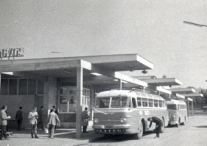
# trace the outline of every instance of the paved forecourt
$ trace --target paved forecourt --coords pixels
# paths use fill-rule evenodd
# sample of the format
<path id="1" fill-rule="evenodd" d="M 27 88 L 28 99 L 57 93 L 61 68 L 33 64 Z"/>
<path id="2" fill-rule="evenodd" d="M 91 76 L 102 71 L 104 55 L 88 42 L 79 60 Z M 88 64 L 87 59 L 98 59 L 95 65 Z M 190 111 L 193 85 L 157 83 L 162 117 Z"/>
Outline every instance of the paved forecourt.
<path id="1" fill-rule="evenodd" d="M 132 136 L 113 136 L 109 138 L 104 138 L 103 135 L 95 135 L 91 127 L 89 127 L 88 132 L 90 133 L 83 134 L 81 139 L 75 139 L 76 134 L 74 129 L 63 129 L 59 128 L 56 130 L 55 139 L 49 139 L 46 134 L 42 130 L 38 130 L 39 139 L 32 139 L 30 133 L 30 129 L 25 129 L 22 131 L 12 131 L 14 132 L 13 136 L 9 137 L 11 140 L 0 140 L 0 146 L 57 146 L 102 146 L 129 145 L 134 146 L 139 145 L 152 146 L 150 145 L 161 146 L 176 146 L 174 145 L 184 146 L 188 145 L 189 146 L 207 146 L 206 134 L 207 136 L 207 113 L 202 112 L 202 114 L 197 114 L 189 118 L 185 126 L 181 125 L 178 128 L 173 126 L 165 128 L 165 132 L 161 134 L 159 139 L 154 139 L 155 135 L 154 131 L 150 131 L 144 134 L 143 138 L 140 140 L 133 139 Z"/>

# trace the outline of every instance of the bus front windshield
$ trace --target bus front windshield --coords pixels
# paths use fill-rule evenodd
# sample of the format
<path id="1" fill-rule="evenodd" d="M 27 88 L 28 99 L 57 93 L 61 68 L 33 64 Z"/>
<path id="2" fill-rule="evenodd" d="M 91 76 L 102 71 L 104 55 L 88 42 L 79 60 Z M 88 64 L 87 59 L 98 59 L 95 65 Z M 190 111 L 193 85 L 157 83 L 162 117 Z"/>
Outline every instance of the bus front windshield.
<path id="1" fill-rule="evenodd" d="M 119 96 L 117 97 L 106 97 L 96 98 L 96 100 L 95 107 L 98 108 L 110 108 L 108 107 L 115 108 L 122 108 L 129 107 L 129 101 L 130 101 L 128 97 L 123 97 Z M 110 101 L 111 99 L 111 103 Z"/>
<path id="2" fill-rule="evenodd" d="M 174 104 L 169 104 L 168 106 L 167 104 L 167 109 L 173 110 L 177 110 L 177 106 Z"/>

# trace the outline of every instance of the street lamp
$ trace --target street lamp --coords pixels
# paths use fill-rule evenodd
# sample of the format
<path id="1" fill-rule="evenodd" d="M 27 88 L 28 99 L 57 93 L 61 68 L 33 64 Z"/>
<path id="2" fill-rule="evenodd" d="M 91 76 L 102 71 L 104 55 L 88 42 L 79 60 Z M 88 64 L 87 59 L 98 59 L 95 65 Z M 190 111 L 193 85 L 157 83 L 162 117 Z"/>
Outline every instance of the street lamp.
<path id="1" fill-rule="evenodd" d="M 207 27 L 207 25 L 199 24 L 193 22 L 183 21 L 183 23 L 193 25 L 201 27 Z"/>

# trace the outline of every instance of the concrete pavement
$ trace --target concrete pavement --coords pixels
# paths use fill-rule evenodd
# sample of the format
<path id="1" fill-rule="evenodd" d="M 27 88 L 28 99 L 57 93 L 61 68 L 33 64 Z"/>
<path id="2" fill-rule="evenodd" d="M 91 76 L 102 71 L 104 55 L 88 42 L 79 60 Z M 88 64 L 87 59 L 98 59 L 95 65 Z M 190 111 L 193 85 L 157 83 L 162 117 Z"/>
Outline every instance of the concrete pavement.
<path id="1" fill-rule="evenodd" d="M 111 138 L 103 138 L 103 135 L 96 135 L 93 131 L 92 126 L 88 127 L 88 133 L 82 133 L 82 138 L 78 139 L 75 138 L 76 132 L 75 134 L 75 129 L 57 128 L 54 139 L 49 139 L 47 134 L 45 134 L 43 130 L 38 130 L 39 139 L 32 139 L 30 133 L 30 129 L 23 129 L 22 131 L 10 130 L 14 132 L 13 136 L 9 137 L 11 140 L 0 140 L 0 146 L 93 146 L 103 146 L 108 145 L 106 146 L 119 145 L 131 145 L 131 146 L 139 144 L 139 145 L 152 146 L 150 145 L 165 146 L 172 146 L 176 145 L 181 146 L 189 145 L 192 146 L 196 145 L 200 145 L 207 146 L 206 134 L 207 136 L 207 112 L 203 112 L 203 110 L 195 110 L 195 116 L 190 116 L 185 126 L 180 126 L 179 128 L 173 127 L 167 127 L 164 132 L 161 136 L 161 138 L 156 140 L 154 139 L 155 133 L 151 132 L 146 132 L 141 140 L 136 140 L 130 137 L 124 136 L 115 136 Z"/>
<path id="2" fill-rule="evenodd" d="M 82 138 L 78 139 L 75 138 L 76 135 L 75 130 L 76 129 L 57 128 L 55 134 L 54 139 L 52 139 L 48 138 L 48 134 L 45 134 L 44 131 L 40 130 L 39 128 L 38 133 L 39 139 L 31 138 L 30 130 L 28 129 L 22 129 L 22 131 L 18 131 L 10 129 L 9 132 L 13 131 L 13 135 L 9 137 L 9 140 L 0 140 L 0 146 L 42 146 L 67 146 L 84 145 L 88 143 L 90 139 L 95 138 L 103 137 L 103 135 L 96 135 L 93 131 L 92 127 L 89 127 L 88 129 L 88 133 L 82 133 Z"/>

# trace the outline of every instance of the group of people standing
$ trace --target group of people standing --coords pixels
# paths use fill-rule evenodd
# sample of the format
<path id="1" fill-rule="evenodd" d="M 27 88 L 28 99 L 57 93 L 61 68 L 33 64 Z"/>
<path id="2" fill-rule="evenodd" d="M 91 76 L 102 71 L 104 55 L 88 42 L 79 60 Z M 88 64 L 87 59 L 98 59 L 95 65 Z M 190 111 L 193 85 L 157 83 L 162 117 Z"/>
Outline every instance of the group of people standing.
<path id="1" fill-rule="evenodd" d="M 28 113 L 28 119 L 31 126 L 31 138 L 39 138 L 37 135 L 37 125 L 40 124 L 43 131 L 45 128 L 44 120 L 45 112 L 42 106 L 39 112 L 39 116 L 37 112 L 37 107 L 34 107 L 32 111 Z M 47 123 L 46 127 L 48 128 L 49 138 L 54 138 L 55 127 L 58 126 L 60 126 L 60 121 L 58 115 L 58 113 L 54 105 L 53 107 L 50 111 L 48 116 Z M 7 111 L 7 106 L 2 106 L 0 112 L 0 119 L 1 131 L 0 140 L 4 140 L 2 139 L 8 140 L 7 131 L 7 120 L 11 119 L 11 116 L 7 116 L 6 109 Z M 22 108 L 20 105 L 18 112 L 17 110 L 16 115 L 15 117 L 17 121 L 17 131 L 21 131 L 21 127 L 23 119 L 23 115 Z M 39 124 L 38 121 L 38 117 L 39 119 Z"/>
<path id="2" fill-rule="evenodd" d="M 43 106 L 42 106 L 39 112 L 39 117 L 37 112 L 37 108 L 35 107 L 34 106 L 33 110 L 29 113 L 28 118 L 30 122 L 31 128 L 31 138 L 40 138 L 37 135 L 37 125 L 40 124 L 43 131 L 44 129 L 45 131 L 44 119 L 44 115 L 45 115 L 44 111 Z M 56 126 L 60 126 L 60 122 L 56 108 L 53 105 L 53 107 L 50 111 L 49 113 L 46 127 L 48 128 L 49 138 L 53 139 L 54 137 L 55 128 Z M 37 120 L 38 118 L 38 116 L 39 118 L 39 124 Z"/>
<path id="3" fill-rule="evenodd" d="M 48 137 L 52 139 L 54 138 L 54 134 L 56 127 L 56 126 L 60 126 L 60 121 L 58 116 L 58 112 L 54 105 L 50 111 L 49 111 L 47 120 L 47 124 L 45 126 L 45 115 L 46 117 L 45 111 L 43 106 L 42 105 L 38 113 L 37 111 L 37 107 L 34 107 L 32 111 L 28 113 L 28 119 L 31 126 L 31 138 L 39 138 L 37 134 L 37 126 L 40 125 L 42 130 L 46 130 L 46 126 L 48 129 Z M 1 133 L 0 140 L 4 139 L 8 139 L 7 136 L 7 120 L 11 119 L 11 116 L 7 116 L 6 109 L 7 111 L 7 106 L 2 106 L 0 113 L 0 117 Z M 89 118 L 89 114 L 86 106 L 85 111 L 82 112 L 82 119 L 83 133 L 87 133 L 87 129 Z M 15 117 L 17 121 L 17 131 L 21 131 L 21 127 L 23 119 L 23 113 L 21 105 L 16 113 L 16 115 Z"/>

